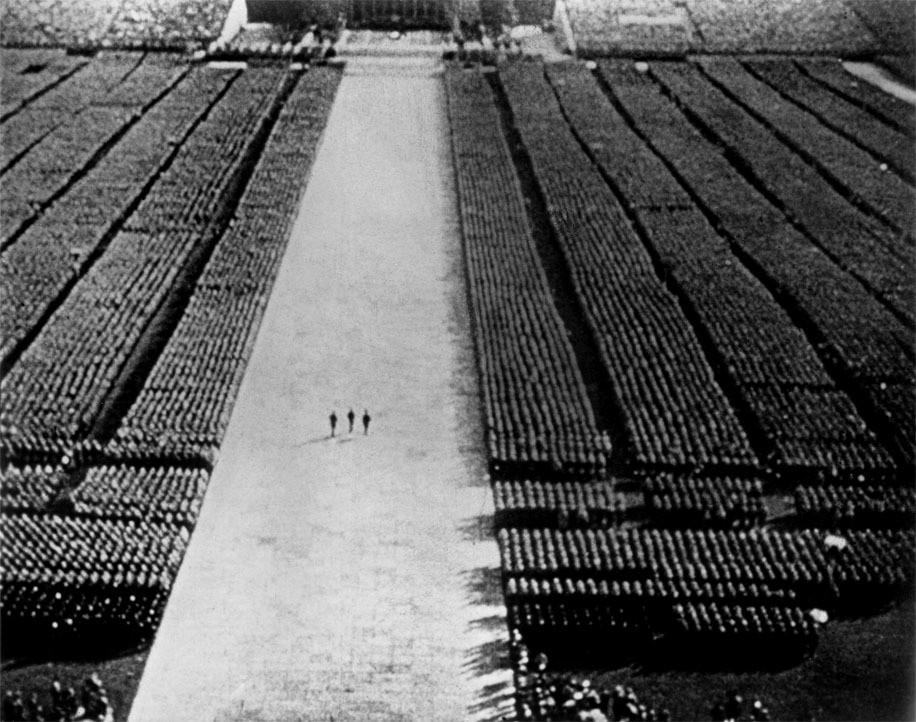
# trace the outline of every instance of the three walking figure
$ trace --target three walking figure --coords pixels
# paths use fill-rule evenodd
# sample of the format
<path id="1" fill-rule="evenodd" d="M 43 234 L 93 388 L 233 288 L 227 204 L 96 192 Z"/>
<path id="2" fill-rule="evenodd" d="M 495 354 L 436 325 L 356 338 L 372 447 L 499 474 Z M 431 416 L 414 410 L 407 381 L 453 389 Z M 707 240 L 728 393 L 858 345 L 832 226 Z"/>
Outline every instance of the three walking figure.
<path id="1" fill-rule="evenodd" d="M 331 437 L 335 436 L 337 422 L 338 418 L 335 411 L 332 411 L 329 417 L 331 432 Z M 368 410 L 364 410 L 364 413 L 362 417 L 362 422 L 364 429 L 364 435 L 368 435 L 368 430 L 371 419 Z M 348 411 L 347 416 L 349 427 L 348 433 L 352 433 L 356 416 L 352 408 Z"/>

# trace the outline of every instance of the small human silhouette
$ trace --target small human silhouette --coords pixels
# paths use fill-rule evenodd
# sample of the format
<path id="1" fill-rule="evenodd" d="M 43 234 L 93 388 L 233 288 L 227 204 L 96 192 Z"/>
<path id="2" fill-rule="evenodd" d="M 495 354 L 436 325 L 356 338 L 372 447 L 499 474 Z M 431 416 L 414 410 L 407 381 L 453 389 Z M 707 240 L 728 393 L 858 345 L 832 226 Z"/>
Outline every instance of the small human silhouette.
<path id="1" fill-rule="evenodd" d="M 364 435 L 368 435 L 368 430 L 371 418 L 367 410 L 364 410 L 364 413 L 362 417 L 362 421 L 364 429 Z"/>
<path id="2" fill-rule="evenodd" d="M 331 414 L 330 414 L 329 418 L 331 429 L 331 437 L 335 437 L 335 431 L 336 427 L 337 419 L 336 413 L 332 410 Z"/>
<path id="3" fill-rule="evenodd" d="M 353 431 L 354 422 L 355 418 L 355 414 L 352 407 L 347 414 L 347 418 L 349 423 L 349 429 L 348 433 L 352 433 Z"/>

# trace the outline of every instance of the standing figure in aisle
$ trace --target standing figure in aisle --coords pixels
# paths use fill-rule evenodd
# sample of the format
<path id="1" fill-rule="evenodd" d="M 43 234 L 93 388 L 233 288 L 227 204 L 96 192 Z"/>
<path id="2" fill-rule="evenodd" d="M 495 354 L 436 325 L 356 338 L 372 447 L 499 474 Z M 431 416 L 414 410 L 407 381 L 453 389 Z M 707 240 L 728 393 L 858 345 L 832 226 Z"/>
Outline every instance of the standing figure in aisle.
<path id="1" fill-rule="evenodd" d="M 355 413 L 351 407 L 348 413 L 347 417 L 349 424 L 349 428 L 348 433 L 352 433 L 354 425 L 355 417 Z"/>
<path id="2" fill-rule="evenodd" d="M 332 410 L 332 411 L 329 417 L 330 424 L 331 430 L 331 435 L 332 439 L 335 435 L 335 432 L 337 420 L 336 412 Z"/>
<path id="3" fill-rule="evenodd" d="M 362 417 L 362 421 L 364 428 L 364 435 L 368 435 L 368 430 L 371 419 L 370 414 L 369 416 L 368 410 L 364 410 L 364 413 Z"/>

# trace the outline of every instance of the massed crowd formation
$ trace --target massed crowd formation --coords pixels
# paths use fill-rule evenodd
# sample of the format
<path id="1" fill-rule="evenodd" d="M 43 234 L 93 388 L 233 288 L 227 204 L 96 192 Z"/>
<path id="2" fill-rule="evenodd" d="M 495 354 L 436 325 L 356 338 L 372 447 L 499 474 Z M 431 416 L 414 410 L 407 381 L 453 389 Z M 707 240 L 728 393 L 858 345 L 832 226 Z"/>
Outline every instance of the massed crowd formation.
<path id="1" fill-rule="evenodd" d="M 818 60 L 786 59 L 766 66 L 783 84 L 787 75 L 826 77 L 806 102 L 767 112 L 745 103 L 743 79 L 732 87 L 708 68 L 749 73 L 743 62 L 704 60 L 694 63 L 605 61 L 592 68 L 576 63 L 508 63 L 493 74 L 454 67 L 446 77 L 472 303 L 488 309 L 489 319 L 513 318 L 516 256 L 491 255 L 488 285 L 476 281 L 474 259 L 482 228 L 545 224 L 524 246 L 526 277 L 539 278 L 540 318 L 559 318 L 559 338 L 570 341 L 558 379 L 594 363 L 587 343 L 569 331 L 569 310 L 582 315 L 604 370 L 575 402 L 612 439 L 605 466 L 572 476 L 563 464 L 506 469 L 490 462 L 508 619 L 512 634 L 531 654 L 549 657 L 553 668 L 606 670 L 629 664 L 722 669 L 784 667 L 814 654 L 820 629 L 831 620 L 871 615 L 897 603 L 912 586 L 912 448 L 899 429 L 912 427 L 913 351 L 906 307 L 916 285 L 895 260 L 911 251 L 912 238 L 900 233 L 906 220 L 845 187 L 830 158 L 813 159 L 799 149 L 798 128 L 834 133 L 839 143 L 866 143 L 844 127 L 826 128 L 820 119 L 839 104 L 844 123 L 866 111 L 876 123 L 868 154 L 895 151 L 909 116 L 903 106 L 858 90 Z M 487 360 L 488 346 L 508 340 L 484 334 L 475 326 L 487 432 L 500 437 L 486 388 L 494 368 Z M 530 719 L 539 696 L 525 667 L 515 660 L 519 715 Z M 911 180 L 875 155 L 868 160 L 892 198 L 896 187 L 913 196 Z M 792 210 L 803 201 L 820 214 L 855 222 L 844 236 Z M 792 199 L 791 175 L 809 179 L 804 199 Z M 477 189 L 488 189 L 511 214 L 491 210 Z M 778 124 L 796 112 L 804 116 L 791 133 Z M 625 419 L 624 431 L 602 427 L 609 415 Z M 874 253 L 854 248 L 854 233 L 863 233 Z M 742 128 L 767 150 L 742 142 Z M 516 411 L 522 429 L 536 424 Z M 570 284 L 554 280 L 557 266 Z"/>
<path id="2" fill-rule="evenodd" d="M 150 636 L 155 630 L 201 508 L 209 476 L 285 244 L 340 75 L 338 70 L 293 71 L 277 66 L 240 71 L 190 67 L 174 58 L 118 56 L 99 61 L 124 80 L 94 92 L 85 102 L 120 107 L 136 96 L 145 98 L 129 128 L 80 171 L 76 181 L 4 252 L 4 271 L 21 292 L 16 301 L 33 305 L 32 320 L 5 349 L 2 501 L 8 564 L 4 565 L 2 615 L 7 649 L 70 649 L 116 638 L 125 646 Z M 51 225 L 65 209 L 76 210 L 77 227 L 99 224 L 75 265 Z M 49 247 L 42 276 L 39 257 Z M 61 128 L 79 115 L 61 116 Z M 45 287 L 47 273 L 59 280 Z"/>

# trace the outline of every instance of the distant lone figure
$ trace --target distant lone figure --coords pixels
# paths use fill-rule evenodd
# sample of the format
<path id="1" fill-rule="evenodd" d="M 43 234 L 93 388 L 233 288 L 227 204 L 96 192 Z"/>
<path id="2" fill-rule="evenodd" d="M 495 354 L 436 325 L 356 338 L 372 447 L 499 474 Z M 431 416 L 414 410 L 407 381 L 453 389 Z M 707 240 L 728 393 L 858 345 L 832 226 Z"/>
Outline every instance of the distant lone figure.
<path id="1" fill-rule="evenodd" d="M 353 431 L 355 416 L 355 414 L 351 407 L 348 413 L 347 417 L 349 424 L 349 433 L 352 433 Z"/>
<path id="2" fill-rule="evenodd" d="M 362 417 L 362 421 L 364 428 L 364 435 L 368 435 L 368 430 L 371 418 L 367 410 L 364 410 L 364 413 Z"/>
<path id="3" fill-rule="evenodd" d="M 329 417 L 330 424 L 331 428 L 331 437 L 335 437 L 335 432 L 337 420 L 336 412 L 332 411 Z"/>

